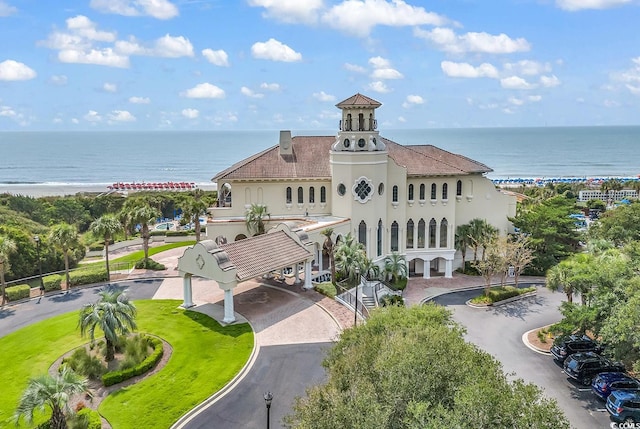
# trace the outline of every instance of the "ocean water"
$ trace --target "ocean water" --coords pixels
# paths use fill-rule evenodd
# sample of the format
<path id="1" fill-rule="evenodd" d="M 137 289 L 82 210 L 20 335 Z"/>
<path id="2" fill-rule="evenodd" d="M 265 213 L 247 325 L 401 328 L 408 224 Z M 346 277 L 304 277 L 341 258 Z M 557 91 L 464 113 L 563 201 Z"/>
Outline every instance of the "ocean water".
<path id="1" fill-rule="evenodd" d="M 178 132 L 150 131 L 146 132 L 0 132 L 0 184 L 110 184 L 117 182 L 187 181 L 205 185 L 218 172 L 238 161 L 277 144 L 279 131 L 224 131 Z M 430 144 L 484 163 L 494 170 L 488 178 L 611 177 L 637 177 L 640 173 L 640 127 L 572 127 L 381 130 L 382 136 L 404 145 Z M 335 135 L 336 131 L 294 131 L 293 135 Z"/>

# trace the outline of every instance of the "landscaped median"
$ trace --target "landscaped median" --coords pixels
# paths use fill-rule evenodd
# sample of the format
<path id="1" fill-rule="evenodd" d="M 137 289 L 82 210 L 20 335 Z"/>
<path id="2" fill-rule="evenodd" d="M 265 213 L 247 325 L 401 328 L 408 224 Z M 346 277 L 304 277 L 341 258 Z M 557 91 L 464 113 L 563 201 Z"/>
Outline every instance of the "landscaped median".
<path id="1" fill-rule="evenodd" d="M 494 286 L 489 289 L 488 293 L 484 292 L 480 295 L 473 298 L 466 302 L 468 306 L 475 307 L 483 307 L 499 305 L 514 301 L 522 298 L 536 295 L 537 288 L 534 286 L 523 288 L 518 288 L 514 286 Z"/>
<path id="2" fill-rule="evenodd" d="M 134 302 L 138 312 L 137 319 L 138 331 L 154 334 L 171 344 L 173 352 L 167 364 L 158 372 L 134 384 L 112 393 L 100 404 L 99 411 L 110 423 L 114 429 L 167 428 L 185 413 L 223 387 L 239 373 L 250 357 L 254 344 L 254 335 L 248 323 L 222 327 L 218 322 L 204 314 L 178 308 L 181 302 L 176 300 L 144 300 Z M 30 377 L 46 373 L 51 365 L 62 355 L 88 341 L 80 337 L 77 327 L 79 314 L 74 311 L 26 327 L 0 339 L 0 348 L 3 352 L 3 393 L 0 397 L 0 427 L 14 427 L 11 418 Z M 43 422 L 46 417 L 35 415 L 35 423 Z M 22 420 L 19 427 L 27 427 Z"/>

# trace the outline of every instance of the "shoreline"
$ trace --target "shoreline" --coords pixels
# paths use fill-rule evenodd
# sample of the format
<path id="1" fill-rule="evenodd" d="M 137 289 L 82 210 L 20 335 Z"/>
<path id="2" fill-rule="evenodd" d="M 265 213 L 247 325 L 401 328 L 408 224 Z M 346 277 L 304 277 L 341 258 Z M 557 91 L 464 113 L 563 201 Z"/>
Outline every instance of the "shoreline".
<path id="1" fill-rule="evenodd" d="M 0 184 L 0 194 L 8 194 L 16 196 L 25 196 L 34 198 L 60 196 L 74 196 L 77 194 L 89 194 L 94 195 L 112 193 L 117 193 L 123 195 L 130 195 L 139 191 L 111 191 L 108 187 L 114 185 L 111 183 L 40 183 L 18 184 Z M 212 191 L 216 190 L 216 183 L 197 183 L 197 189 L 201 189 L 205 191 Z M 151 192 L 166 192 L 170 190 L 148 191 Z"/>

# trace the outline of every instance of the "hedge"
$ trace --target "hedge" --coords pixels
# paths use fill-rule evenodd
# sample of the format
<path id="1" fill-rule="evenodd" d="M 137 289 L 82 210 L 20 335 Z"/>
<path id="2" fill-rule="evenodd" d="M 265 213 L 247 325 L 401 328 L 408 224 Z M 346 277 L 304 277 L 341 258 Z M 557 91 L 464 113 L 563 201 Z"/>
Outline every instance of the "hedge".
<path id="1" fill-rule="evenodd" d="M 146 258 L 148 259 L 142 259 L 136 262 L 135 267 L 137 269 L 162 270 L 164 270 L 167 268 L 162 264 L 157 262 L 150 258 Z"/>
<path id="2" fill-rule="evenodd" d="M 535 287 L 523 288 L 517 288 L 513 286 L 505 286 L 503 287 L 494 287 L 490 290 L 488 295 L 490 300 L 494 303 L 500 301 L 513 297 L 521 295 L 529 292 L 536 291 Z"/>
<path id="3" fill-rule="evenodd" d="M 150 234 L 149 232 L 150 237 L 157 236 L 165 236 L 167 233 L 167 231 L 163 230 L 152 230 L 154 231 L 150 231 Z"/>
<path id="4" fill-rule="evenodd" d="M 102 429 L 102 423 L 100 415 L 98 412 L 90 408 L 84 408 L 78 411 L 76 415 L 81 418 L 86 415 L 87 423 L 86 429 Z"/>
<path id="5" fill-rule="evenodd" d="M 195 232 L 191 231 L 184 230 L 182 231 L 166 231 L 166 236 L 168 237 L 183 236 L 187 236 Z"/>
<path id="6" fill-rule="evenodd" d="M 53 274 L 55 275 L 50 275 L 43 277 L 43 281 L 44 287 L 46 292 L 57 290 L 61 290 L 61 284 L 63 277 L 64 276 L 57 274 Z"/>
<path id="7" fill-rule="evenodd" d="M 104 250 L 104 245 L 101 243 L 93 243 L 88 246 L 90 252 L 91 251 L 100 251 Z"/>
<path id="8" fill-rule="evenodd" d="M 14 286 L 8 287 L 5 290 L 7 297 L 9 301 L 16 301 L 22 299 L 29 298 L 31 289 L 29 285 L 18 285 Z"/>
<path id="9" fill-rule="evenodd" d="M 134 367 L 116 371 L 108 372 L 102 376 L 102 381 L 105 386 L 110 386 L 121 382 L 146 372 L 153 368 L 163 356 L 163 344 L 161 340 L 153 337 L 148 337 L 154 347 L 154 351 L 142 362 L 138 365 Z"/>
<path id="10" fill-rule="evenodd" d="M 70 285 L 67 286 L 74 286 L 90 284 L 102 282 L 107 281 L 107 273 L 105 267 L 89 267 L 91 268 L 76 270 L 70 272 Z"/>

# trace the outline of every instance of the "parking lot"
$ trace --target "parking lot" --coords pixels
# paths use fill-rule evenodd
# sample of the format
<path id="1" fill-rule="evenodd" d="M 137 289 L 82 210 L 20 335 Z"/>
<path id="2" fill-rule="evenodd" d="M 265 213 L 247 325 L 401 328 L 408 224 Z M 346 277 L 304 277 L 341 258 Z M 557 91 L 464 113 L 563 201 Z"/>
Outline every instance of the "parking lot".
<path id="1" fill-rule="evenodd" d="M 496 307 L 489 307 L 485 309 L 472 308 L 465 305 L 467 300 L 477 295 L 479 291 L 458 292 L 437 297 L 433 301 L 449 308 L 457 321 L 466 327 L 468 340 L 494 356 L 501 362 L 505 371 L 541 387 L 547 396 L 555 398 L 574 428 L 581 429 L 610 428 L 610 420 L 604 404 L 592 393 L 590 387 L 586 387 L 572 381 L 565 375 L 561 364 L 557 363 L 552 356 L 534 351 L 526 346 L 522 339 L 524 332 L 559 321 L 562 317 L 557 309 L 565 296 L 561 293 L 552 293 L 543 287 L 539 287 L 537 296 Z"/>

